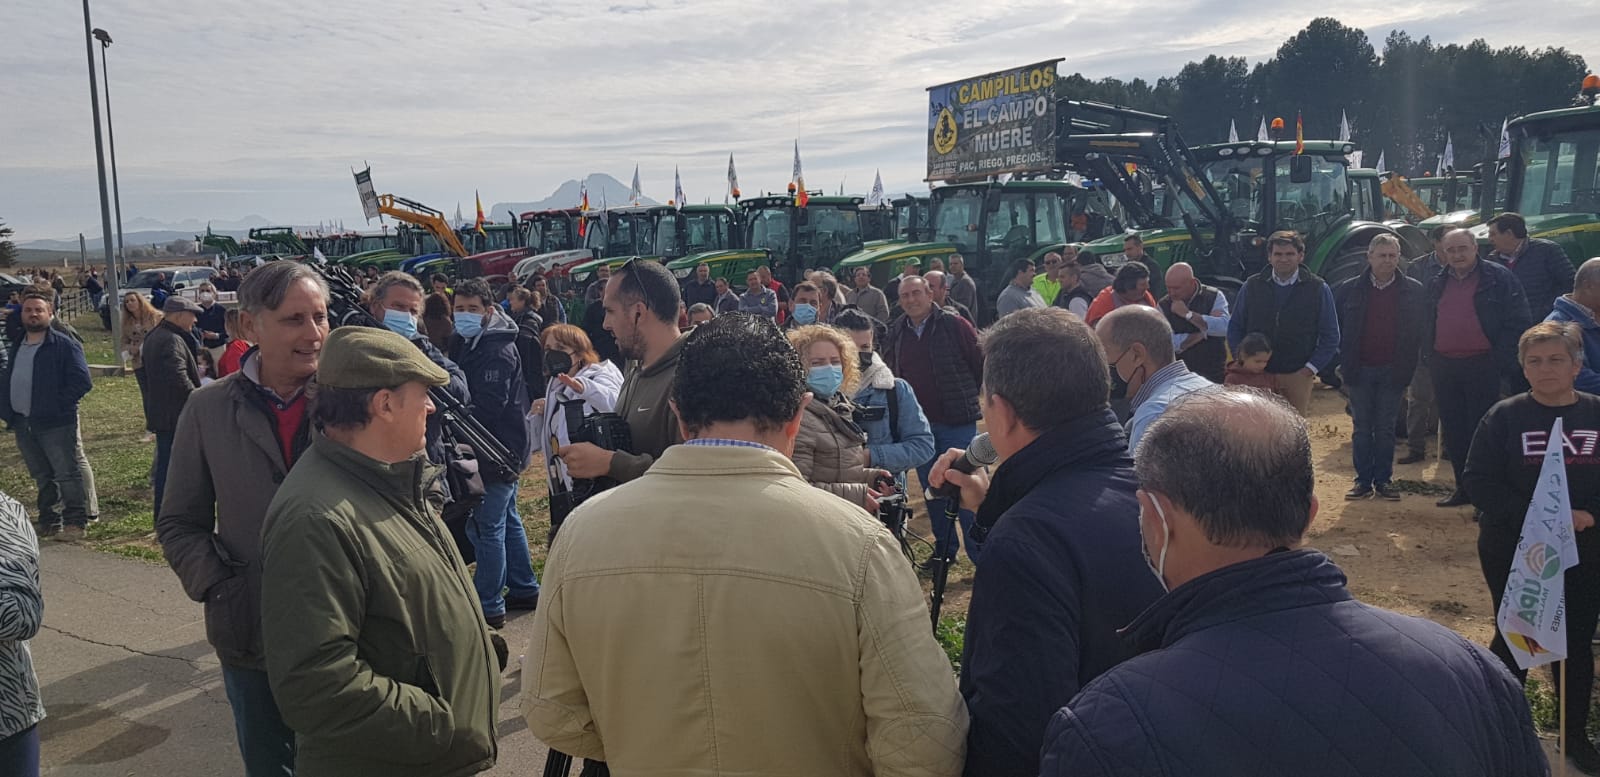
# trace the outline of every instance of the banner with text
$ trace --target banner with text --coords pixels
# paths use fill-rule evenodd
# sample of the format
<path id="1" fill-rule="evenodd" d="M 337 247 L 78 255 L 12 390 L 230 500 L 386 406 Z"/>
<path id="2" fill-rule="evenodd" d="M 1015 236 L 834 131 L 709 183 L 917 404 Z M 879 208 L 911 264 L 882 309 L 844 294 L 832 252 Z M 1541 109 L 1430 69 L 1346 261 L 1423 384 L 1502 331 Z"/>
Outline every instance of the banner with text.
<path id="1" fill-rule="evenodd" d="M 1056 65 L 1061 59 L 1054 60 L 932 87 L 929 91 L 927 180 L 951 181 L 980 179 L 999 174 L 1049 170 L 1055 166 L 1055 97 Z"/>
<path id="2" fill-rule="evenodd" d="M 370 166 L 362 171 L 354 173 L 356 183 L 364 214 L 369 223 L 371 219 L 380 217 L 378 199 L 371 181 Z"/>

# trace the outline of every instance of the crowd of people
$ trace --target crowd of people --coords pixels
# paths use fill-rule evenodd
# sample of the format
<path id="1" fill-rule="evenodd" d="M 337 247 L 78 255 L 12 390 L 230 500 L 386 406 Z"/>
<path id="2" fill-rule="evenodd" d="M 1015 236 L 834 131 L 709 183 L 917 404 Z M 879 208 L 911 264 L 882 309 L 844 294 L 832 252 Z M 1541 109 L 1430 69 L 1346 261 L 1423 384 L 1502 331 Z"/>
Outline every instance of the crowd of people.
<path id="1" fill-rule="evenodd" d="M 1336 563 L 1303 543 L 1318 509 L 1305 415 L 1319 374 L 1340 384 L 1353 419 L 1351 498 L 1401 499 L 1392 482 L 1397 427 L 1415 452 L 1434 432 L 1410 426 L 1431 402 L 1456 479 L 1442 506 L 1475 505 L 1487 592 L 1499 603 L 1553 419 L 1563 417 L 1581 564 L 1567 573 L 1572 690 L 1562 701 L 1582 732 L 1593 681 L 1591 637 L 1600 614 L 1594 517 L 1600 509 L 1600 399 L 1587 355 L 1600 355 L 1600 258 L 1576 270 L 1511 213 L 1492 221 L 1495 251 L 1484 260 L 1464 229 L 1434 234 L 1436 251 L 1403 267 L 1393 237 L 1374 237 L 1360 275 L 1332 286 L 1305 268 L 1303 239 L 1286 231 L 1268 238 L 1269 265 L 1230 298 L 1180 262 L 1157 275 L 1135 235 L 1114 273 L 1076 245 L 1015 263 L 1003 289 L 980 290 L 960 256 L 907 264 L 880 290 L 864 267 L 843 282 L 822 269 L 784 285 L 765 266 L 747 275 L 743 294 L 702 265 L 682 284 L 658 263 L 633 259 L 573 293 L 572 309 L 542 279 L 495 288 L 483 280 L 368 273 L 361 300 L 374 325 L 330 327 L 328 284 L 314 266 L 281 260 L 245 273 L 230 311 L 203 285 L 196 299 L 123 297 L 121 351 L 138 380 L 155 452 L 152 476 L 157 537 L 186 594 L 204 606 L 207 637 L 219 656 L 245 774 L 471 774 L 494 765 L 499 679 L 512 653 L 498 634 L 512 611 L 533 611 L 533 639 L 523 652 L 521 710 L 531 731 L 553 749 L 628 773 L 1007 775 L 1307 773 L 1338 775 L 1535 775 L 1547 773 L 1516 664 L 1501 638 L 1486 650 L 1437 625 L 1355 602 Z M 0 498 L 0 584 L 16 577 L 20 627 L 0 634 L 0 670 L 30 677 L 25 641 L 38 627 L 37 535 L 77 539 L 98 512 L 76 406 L 92 387 L 82 350 L 41 288 L 23 298 L 0 406 L 39 490 L 35 525 Z M 878 515 L 882 498 L 904 492 L 915 470 L 934 538 L 927 568 L 965 551 L 976 568 L 958 677 L 935 640 L 917 571 Z M 507 468 L 462 467 L 461 444 L 434 412 L 444 396 L 461 404 L 510 456 Z M 0 716 L 0 767 L 37 759 L 38 690 L 25 682 L 21 713 Z M 538 452 L 550 494 L 552 536 L 529 538 L 518 508 L 519 480 Z M 1000 460 L 992 470 L 960 466 L 981 424 Z M 1576 735 L 1565 751 L 1585 773 L 1600 774 L 1600 752 Z M 541 576 L 534 571 L 529 542 L 552 542 Z M 596 437 L 595 424 L 626 430 L 624 447 Z"/>

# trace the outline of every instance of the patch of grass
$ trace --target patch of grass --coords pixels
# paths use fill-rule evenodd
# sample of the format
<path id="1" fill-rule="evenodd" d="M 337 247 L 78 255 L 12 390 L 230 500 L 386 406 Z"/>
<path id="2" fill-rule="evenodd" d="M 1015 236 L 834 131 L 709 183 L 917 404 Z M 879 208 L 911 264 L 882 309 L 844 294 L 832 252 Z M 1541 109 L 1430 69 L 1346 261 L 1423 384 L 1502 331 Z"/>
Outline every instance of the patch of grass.
<path id="1" fill-rule="evenodd" d="M 1530 676 L 1525 684 L 1524 690 L 1532 713 L 1533 722 L 1539 731 L 1554 734 L 1559 732 L 1559 713 L 1555 691 L 1542 676 Z M 1591 740 L 1600 734 L 1600 702 L 1600 697 L 1591 700 L 1591 711 L 1586 733 Z"/>
<path id="2" fill-rule="evenodd" d="M 936 638 L 944 649 L 954 672 L 959 675 L 961 668 L 961 659 L 963 654 L 966 623 L 965 615 L 957 616 L 947 616 L 941 618 L 936 634 Z"/>
<path id="3" fill-rule="evenodd" d="M 144 421 L 137 381 L 130 376 L 95 378 L 93 388 L 80 404 L 80 431 L 95 479 L 101 521 L 89 528 L 88 538 L 94 547 L 133 557 L 160 560 L 159 551 L 153 551 L 149 543 L 153 533 L 152 494 L 149 479 L 155 444 L 142 442 Z M 0 489 L 22 502 L 33 514 L 38 491 L 16 451 L 14 436 L 7 434 L 0 443 Z M 110 334 L 101 329 L 98 319 L 90 315 L 73 322 L 86 339 L 85 353 L 92 362 L 111 353 Z M 136 547 L 123 550 L 125 543 Z"/>

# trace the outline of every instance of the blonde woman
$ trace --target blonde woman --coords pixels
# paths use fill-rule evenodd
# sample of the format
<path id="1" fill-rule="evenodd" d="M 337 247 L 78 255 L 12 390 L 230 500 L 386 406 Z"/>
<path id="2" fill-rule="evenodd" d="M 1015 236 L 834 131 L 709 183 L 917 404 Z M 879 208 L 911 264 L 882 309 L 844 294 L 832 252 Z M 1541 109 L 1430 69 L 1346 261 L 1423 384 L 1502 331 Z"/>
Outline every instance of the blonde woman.
<path id="1" fill-rule="evenodd" d="M 844 332 L 831 326 L 811 325 L 792 330 L 788 335 L 807 370 L 807 383 L 813 396 L 807 407 L 794 447 L 793 461 L 803 476 L 814 485 L 862 506 L 870 512 L 876 512 L 876 497 L 882 495 L 872 487 L 878 479 L 891 477 L 888 472 L 868 466 L 866 435 L 853 419 L 854 407 L 848 397 L 853 396 L 860 378 L 855 345 Z"/>
<path id="2" fill-rule="evenodd" d="M 161 323 L 162 316 L 145 297 L 136 292 L 128 292 L 123 296 L 120 347 L 125 365 L 132 369 L 140 391 L 142 407 L 147 411 L 146 387 L 146 376 L 141 357 L 141 351 L 146 335 Z M 148 432 L 148 415 L 146 411 L 146 442 L 154 440 L 153 433 Z"/>

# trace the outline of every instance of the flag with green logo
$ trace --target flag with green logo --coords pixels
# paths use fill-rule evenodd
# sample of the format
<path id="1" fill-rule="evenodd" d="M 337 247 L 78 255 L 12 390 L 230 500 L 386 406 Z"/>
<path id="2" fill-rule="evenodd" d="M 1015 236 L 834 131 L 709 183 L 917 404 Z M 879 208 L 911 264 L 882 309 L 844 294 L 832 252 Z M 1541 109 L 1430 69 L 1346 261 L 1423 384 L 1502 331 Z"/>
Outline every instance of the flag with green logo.
<path id="1" fill-rule="evenodd" d="M 1497 615 L 1497 625 L 1517 662 L 1524 670 L 1567 658 L 1566 624 L 1564 614 L 1564 571 L 1578 564 L 1566 470 L 1563 456 L 1567 445 L 1561 418 L 1557 418 L 1547 440 L 1537 487 L 1525 517 L 1520 539 Z"/>

